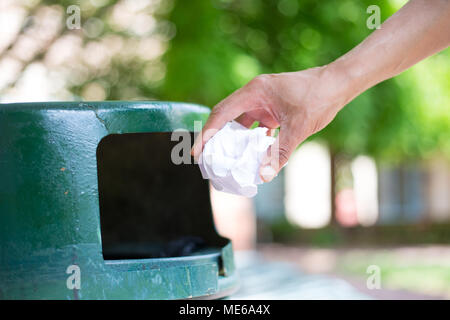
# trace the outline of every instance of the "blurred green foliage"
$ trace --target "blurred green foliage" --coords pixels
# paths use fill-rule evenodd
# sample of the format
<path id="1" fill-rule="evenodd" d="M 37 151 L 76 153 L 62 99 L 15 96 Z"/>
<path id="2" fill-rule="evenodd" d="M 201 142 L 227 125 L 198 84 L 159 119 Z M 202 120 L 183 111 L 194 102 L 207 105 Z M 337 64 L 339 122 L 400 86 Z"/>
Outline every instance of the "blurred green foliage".
<path id="1" fill-rule="evenodd" d="M 318 229 L 300 229 L 291 223 L 284 217 L 274 221 L 270 226 L 271 241 L 278 243 L 299 244 L 315 247 L 335 247 L 358 246 L 363 247 L 380 246 L 403 245 L 450 244 L 449 223 L 411 224 L 406 225 L 402 223 L 398 224 L 384 225 L 376 225 L 369 228 L 360 226 L 348 228 L 342 228 L 338 225 L 329 225 L 326 227 Z"/>
<path id="2" fill-rule="evenodd" d="M 350 50 L 372 32 L 366 26 L 366 9 L 373 1 L 348 0 L 340 1 L 313 1 L 291 0 L 272 1 L 252 0 L 239 1 L 227 0 L 177 1 L 169 18 L 177 27 L 177 34 L 165 56 L 167 64 L 167 74 L 160 94 L 161 98 L 198 102 L 212 106 L 258 74 L 300 70 L 329 63 Z M 449 50 L 445 51 L 425 61 L 394 79 L 383 82 L 358 97 L 339 113 L 335 120 L 325 129 L 313 137 L 325 140 L 333 150 L 350 154 L 366 153 L 382 159 L 395 161 L 435 155 L 436 151 L 450 157 L 450 76 Z M 380 7 L 383 21 L 400 8 L 404 1 L 376 1 Z"/>
<path id="3" fill-rule="evenodd" d="M 373 0 L 343 0 L 339 1 L 291 0 L 150 0 L 142 2 L 152 3 L 152 16 L 159 22 L 154 32 L 164 43 L 166 50 L 161 57 L 151 61 L 145 58 L 122 54 L 113 57 L 107 70 L 91 74 L 84 82 L 74 85 L 70 89 L 75 95 L 82 96 L 84 88 L 94 81 L 107 88 L 106 99 L 151 99 L 184 101 L 204 104 L 211 107 L 260 73 L 271 73 L 296 71 L 329 63 L 353 48 L 372 32 L 366 25 L 368 6 L 373 4 Z M 362 153 L 372 155 L 379 160 L 400 161 L 422 159 L 438 155 L 450 158 L 450 53 L 448 49 L 418 64 L 395 78 L 381 83 L 359 96 L 340 112 L 330 125 L 310 139 L 324 140 L 333 151 L 353 155 Z M 72 4 L 81 4 L 83 23 L 94 16 L 104 22 L 104 27 L 96 39 L 84 39 L 85 43 L 100 40 L 111 35 L 139 44 L 141 37 L 131 32 L 116 29 L 112 17 L 113 8 L 123 1 L 105 0 L 52 1 L 44 0 L 39 4 L 57 4 L 65 8 Z M 375 2 L 381 9 L 382 22 L 390 16 L 404 4 L 406 0 L 381 0 Z M 127 1 L 138 5 L 142 1 Z"/>
<path id="4" fill-rule="evenodd" d="M 379 267 L 382 284 L 382 289 L 403 290 L 448 299 L 450 296 L 450 269 L 448 266 L 448 260 L 445 256 L 440 254 L 439 247 L 435 247 L 435 254 L 429 254 L 428 259 L 423 259 L 424 253 L 420 254 L 420 249 L 413 249 L 409 248 L 409 254 L 405 254 L 400 248 L 399 252 L 392 248 L 392 250 L 374 249 L 367 249 L 364 251 L 348 251 L 338 256 L 336 270 L 339 273 L 366 280 L 368 276 L 367 269 L 368 265 L 374 265 Z"/>

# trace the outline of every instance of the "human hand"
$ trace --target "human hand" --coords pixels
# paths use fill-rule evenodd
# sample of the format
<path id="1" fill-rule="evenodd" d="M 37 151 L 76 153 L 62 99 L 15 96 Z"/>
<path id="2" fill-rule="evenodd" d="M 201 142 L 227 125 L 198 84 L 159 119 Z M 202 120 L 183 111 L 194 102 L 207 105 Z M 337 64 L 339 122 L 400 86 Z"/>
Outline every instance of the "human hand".
<path id="1" fill-rule="evenodd" d="M 430 55 L 446 48 L 450 42 L 449 33 L 441 30 L 448 30 L 450 25 L 450 1 L 411 0 L 359 45 L 329 65 L 297 72 L 263 75 L 257 77 L 222 101 L 215 107 L 191 151 L 197 159 L 205 143 L 228 122 L 235 119 L 248 128 L 255 121 L 259 121 L 261 125 L 272 129 L 280 127 L 280 132 L 274 144 L 269 148 L 267 156 L 262 162 L 260 170 L 261 178 L 266 182 L 272 180 L 284 165 L 295 148 L 309 136 L 325 127 L 335 116 L 338 111 L 360 93 L 380 82 L 394 76 Z"/>
<path id="2" fill-rule="evenodd" d="M 269 149 L 261 164 L 260 175 L 264 182 L 271 181 L 278 173 L 281 168 L 287 163 L 288 159 L 297 146 L 308 137 L 324 128 L 335 116 L 340 109 L 354 96 L 351 91 L 344 74 L 331 65 L 327 65 L 298 72 L 260 75 L 253 79 L 246 85 L 233 93 L 214 107 L 202 131 L 195 142 L 192 151 L 194 157 L 198 158 L 205 143 L 228 122 L 235 119 L 244 126 L 249 127 L 256 121 L 262 126 L 272 129 L 280 127 L 279 133 L 275 142 Z"/>

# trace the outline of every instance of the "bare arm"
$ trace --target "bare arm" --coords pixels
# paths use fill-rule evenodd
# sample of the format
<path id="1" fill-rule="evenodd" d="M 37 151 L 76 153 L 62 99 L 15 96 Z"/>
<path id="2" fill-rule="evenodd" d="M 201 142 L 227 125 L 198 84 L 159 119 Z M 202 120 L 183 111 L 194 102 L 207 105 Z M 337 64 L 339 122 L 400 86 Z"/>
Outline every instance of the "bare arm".
<path id="1" fill-rule="evenodd" d="M 354 94 L 357 95 L 369 88 L 382 81 L 393 77 L 427 57 L 446 48 L 450 43 L 450 0 L 414 0 L 409 2 L 395 14 L 383 23 L 382 27 L 375 31 L 360 44 L 342 57 L 332 63 L 334 67 L 347 74 L 352 85 L 356 85 Z"/>
<path id="2" fill-rule="evenodd" d="M 197 158 L 207 140 L 229 121 L 235 119 L 245 126 L 250 126 L 255 121 L 271 129 L 280 127 L 280 132 L 275 143 L 270 149 L 261 166 L 260 174 L 264 181 L 272 180 L 288 159 L 297 146 L 309 136 L 322 129 L 333 119 L 339 110 L 364 91 L 378 83 L 396 75 L 423 59 L 447 47 L 450 43 L 450 0 L 411 0 L 360 44 L 345 55 L 328 65 L 296 72 L 264 75 L 260 75 L 216 105 L 195 144 L 192 152 Z"/>

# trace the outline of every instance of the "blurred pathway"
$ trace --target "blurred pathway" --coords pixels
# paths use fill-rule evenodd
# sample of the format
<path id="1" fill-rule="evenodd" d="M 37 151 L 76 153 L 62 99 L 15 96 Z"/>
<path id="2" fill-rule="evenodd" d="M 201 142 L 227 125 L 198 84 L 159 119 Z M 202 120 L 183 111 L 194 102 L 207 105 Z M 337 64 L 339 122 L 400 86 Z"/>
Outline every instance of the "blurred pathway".
<path id="1" fill-rule="evenodd" d="M 242 299 L 246 300 L 259 299 L 285 299 L 289 300 L 306 299 L 368 299 L 369 297 L 361 293 L 346 281 L 323 275 L 312 275 L 304 273 L 298 270 L 294 264 L 285 262 L 275 262 L 264 259 L 259 253 L 251 251 L 249 252 L 236 252 L 235 257 L 236 263 L 239 273 L 241 285 L 239 290 L 228 299 Z"/>
<path id="2" fill-rule="evenodd" d="M 262 259 L 275 263 L 283 263 L 296 270 L 300 270 L 309 276 L 319 276 L 343 281 L 365 297 L 377 299 L 445 299 L 450 289 L 450 283 L 445 284 L 450 275 L 450 246 L 427 246 L 380 248 L 342 248 L 338 249 L 322 248 L 309 248 L 295 247 L 276 244 L 261 245 L 258 250 Z M 389 273 L 390 279 L 385 281 L 382 277 L 382 289 L 369 290 L 366 285 L 367 274 L 365 272 L 366 267 L 371 264 L 378 264 L 384 267 L 391 266 L 397 273 Z M 414 286 L 414 291 L 400 288 L 406 284 L 405 279 L 416 282 Z M 395 284 L 396 288 L 386 288 L 386 284 Z M 397 277 L 402 276 L 401 281 L 394 279 L 393 274 Z M 407 275 L 407 271 L 414 272 Z M 399 275 L 400 271 L 404 276 Z"/>

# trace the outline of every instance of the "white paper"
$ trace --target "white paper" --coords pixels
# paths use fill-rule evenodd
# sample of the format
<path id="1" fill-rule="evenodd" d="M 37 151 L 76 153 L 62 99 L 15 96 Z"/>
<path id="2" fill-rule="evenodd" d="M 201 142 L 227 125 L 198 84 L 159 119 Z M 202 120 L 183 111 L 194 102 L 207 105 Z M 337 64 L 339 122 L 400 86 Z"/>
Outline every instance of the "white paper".
<path id="1" fill-rule="evenodd" d="M 228 123 L 219 131 L 206 143 L 200 156 L 198 162 L 203 178 L 210 180 L 215 189 L 225 192 L 250 197 L 257 195 L 257 185 L 263 183 L 259 173 L 260 164 L 269 146 L 274 143 L 275 138 L 267 135 L 267 128 L 260 127 L 252 129 L 248 129 L 234 121 Z"/>

